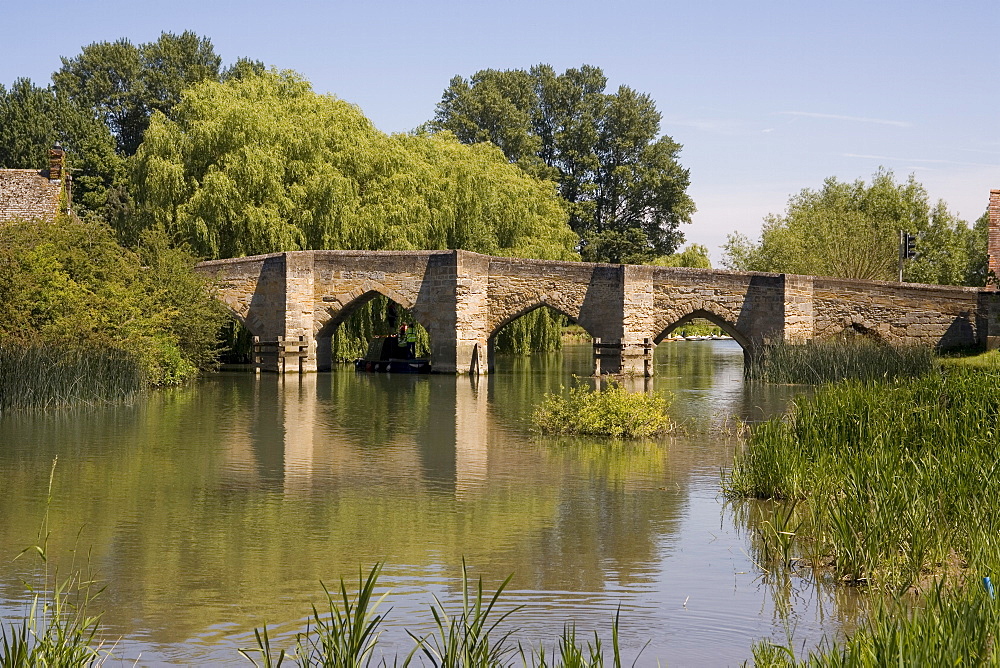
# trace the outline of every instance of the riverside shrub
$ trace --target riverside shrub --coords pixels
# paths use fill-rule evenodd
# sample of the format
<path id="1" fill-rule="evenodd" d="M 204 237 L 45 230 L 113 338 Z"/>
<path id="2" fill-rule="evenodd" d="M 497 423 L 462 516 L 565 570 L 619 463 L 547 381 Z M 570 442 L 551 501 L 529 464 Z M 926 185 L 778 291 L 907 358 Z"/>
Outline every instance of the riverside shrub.
<path id="1" fill-rule="evenodd" d="M 135 250 L 119 246 L 110 228 L 100 222 L 63 215 L 52 222 L 22 221 L 0 226 L 0 329 L 0 345 L 10 348 L 22 347 L 93 351 L 116 350 L 125 353 L 113 359 L 138 360 L 145 382 L 156 386 L 182 382 L 215 362 L 218 332 L 225 318 L 222 308 L 211 298 L 205 281 L 191 270 L 195 259 L 186 252 L 170 247 L 163 233 L 147 232 Z"/>
<path id="2" fill-rule="evenodd" d="M 567 395 L 547 393 L 533 413 L 533 423 L 542 433 L 605 436 L 616 438 L 643 438 L 667 432 L 674 426 L 667 413 L 671 398 L 665 395 L 631 392 L 619 382 L 610 381 L 604 390 L 591 390 L 584 382 L 576 382 Z"/>

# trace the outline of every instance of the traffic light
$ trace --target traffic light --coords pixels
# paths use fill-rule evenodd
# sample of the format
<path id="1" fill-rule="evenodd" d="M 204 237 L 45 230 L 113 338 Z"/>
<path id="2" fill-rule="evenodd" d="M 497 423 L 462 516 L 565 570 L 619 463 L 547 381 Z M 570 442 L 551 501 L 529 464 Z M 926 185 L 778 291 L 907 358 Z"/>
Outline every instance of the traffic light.
<path id="1" fill-rule="evenodd" d="M 904 239 L 904 255 L 905 259 L 912 260 L 917 256 L 916 247 L 916 236 L 905 232 Z"/>

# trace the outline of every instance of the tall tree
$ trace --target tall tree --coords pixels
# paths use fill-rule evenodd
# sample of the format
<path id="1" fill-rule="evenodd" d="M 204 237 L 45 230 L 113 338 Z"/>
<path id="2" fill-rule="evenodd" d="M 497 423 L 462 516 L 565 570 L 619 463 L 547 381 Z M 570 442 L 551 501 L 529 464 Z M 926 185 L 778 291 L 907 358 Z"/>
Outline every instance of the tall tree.
<path id="1" fill-rule="evenodd" d="M 159 111 L 169 116 L 183 89 L 204 80 L 219 80 L 221 60 L 215 53 L 210 40 L 188 31 L 178 35 L 164 31 L 156 41 L 136 46 L 125 38 L 112 42 L 97 42 L 84 47 L 79 55 L 72 58 L 62 57 L 62 67 L 53 74 L 53 81 L 58 91 L 105 122 L 117 139 L 119 151 L 125 155 L 133 155 L 142 141 L 152 113 Z"/>
<path id="2" fill-rule="evenodd" d="M 115 153 L 115 142 L 107 127 L 86 110 L 79 107 L 51 87 L 43 88 L 36 86 L 28 79 L 17 79 L 8 91 L 0 84 L 0 168 L 26 168 L 43 169 L 48 166 L 48 149 L 58 142 L 67 150 L 67 163 L 73 178 L 74 208 L 79 212 L 85 211 L 103 213 L 109 190 L 120 186 L 124 175 L 124 161 Z"/>
<path id="3" fill-rule="evenodd" d="M 481 70 L 468 79 L 454 77 L 445 91 L 429 126 L 433 131 L 449 130 L 465 143 L 490 142 L 500 147 L 508 159 L 532 175 L 555 180 L 568 206 L 571 226 L 578 236 L 580 252 L 587 261 L 640 262 L 674 252 L 684 240 L 678 226 L 689 221 L 695 205 L 687 193 L 690 173 L 677 161 L 681 146 L 667 136 L 659 136 L 661 117 L 650 97 L 623 85 L 614 93 L 604 93 L 608 82 L 600 68 L 587 65 L 558 74 L 549 65 L 537 65 L 528 70 Z"/>
<path id="4" fill-rule="evenodd" d="M 805 189 L 790 198 L 784 215 L 770 214 L 765 219 L 760 238 L 756 243 L 742 234 L 731 234 L 725 248 L 724 265 L 731 269 L 819 275 L 892 281 L 898 279 L 899 231 L 916 235 L 918 257 L 904 265 L 904 281 L 950 284 L 982 284 L 985 232 L 979 223 L 975 231 L 947 210 L 947 206 L 942 200 L 931 208 L 925 188 L 911 174 L 905 182 L 897 182 L 891 170 L 879 169 L 867 184 L 861 178 L 851 183 L 828 178 L 819 190 Z"/>

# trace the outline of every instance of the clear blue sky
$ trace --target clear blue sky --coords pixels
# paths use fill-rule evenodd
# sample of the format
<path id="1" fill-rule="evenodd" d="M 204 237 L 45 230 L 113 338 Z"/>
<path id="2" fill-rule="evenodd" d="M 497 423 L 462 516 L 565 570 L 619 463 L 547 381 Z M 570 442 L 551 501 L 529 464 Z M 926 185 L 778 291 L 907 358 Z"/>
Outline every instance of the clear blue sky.
<path id="1" fill-rule="evenodd" d="M 708 245 L 716 262 L 727 233 L 737 230 L 756 237 L 764 214 L 783 211 L 790 194 L 820 186 L 824 177 L 867 178 L 881 165 L 892 169 L 900 179 L 913 172 L 934 200 L 943 199 L 964 218 L 973 220 L 985 210 L 990 189 L 1000 185 L 1000 0 L 718 1 L 526 2 L 522 0 L 485 2 L 280 2 L 219 0 L 142 2 L 83 0 L 5 3 L 0 13 L 0 84 L 23 76 L 44 84 L 60 65 L 59 56 L 75 56 L 84 44 L 127 37 L 135 43 L 155 40 L 161 32 L 191 30 L 209 38 L 227 65 L 242 55 L 303 74 L 316 88 L 357 104 L 383 131 L 406 131 L 429 119 L 449 79 L 485 68 L 525 68 L 544 61 L 561 70 L 586 63 L 602 67 L 613 88 L 623 83 L 652 96 L 663 116 L 663 132 L 683 144 L 681 163 L 691 171 L 691 193 L 700 211 L 685 230 L 688 240 Z"/>

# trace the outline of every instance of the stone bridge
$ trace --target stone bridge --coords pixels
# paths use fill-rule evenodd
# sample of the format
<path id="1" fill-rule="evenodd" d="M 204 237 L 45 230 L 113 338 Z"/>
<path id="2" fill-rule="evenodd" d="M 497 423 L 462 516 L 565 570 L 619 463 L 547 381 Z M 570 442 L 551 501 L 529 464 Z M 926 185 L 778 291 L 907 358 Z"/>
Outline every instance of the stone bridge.
<path id="1" fill-rule="evenodd" d="M 943 348 L 1000 344 L 1000 294 L 978 288 L 892 283 L 782 274 L 533 260 L 488 256 L 465 251 L 297 251 L 200 263 L 197 270 L 215 279 L 219 297 L 254 336 L 301 339 L 301 363 L 281 367 L 288 371 L 316 371 L 331 367 L 330 339 L 337 326 L 371 298 L 382 294 L 407 309 L 430 334 L 433 370 L 446 373 L 486 373 L 492 366 L 492 340 L 504 325 L 534 309 L 546 305 L 566 315 L 602 342 L 602 371 L 644 373 L 643 357 L 646 342 L 657 343 L 674 327 L 694 318 L 707 318 L 739 342 L 748 358 L 761 353 L 769 342 L 784 341 L 800 343 L 850 330 L 873 335 L 887 342 L 921 344 Z"/>

